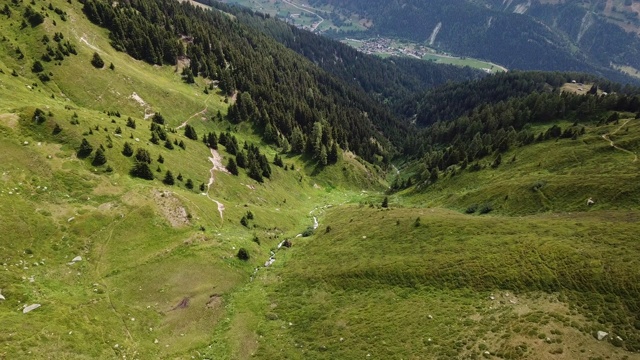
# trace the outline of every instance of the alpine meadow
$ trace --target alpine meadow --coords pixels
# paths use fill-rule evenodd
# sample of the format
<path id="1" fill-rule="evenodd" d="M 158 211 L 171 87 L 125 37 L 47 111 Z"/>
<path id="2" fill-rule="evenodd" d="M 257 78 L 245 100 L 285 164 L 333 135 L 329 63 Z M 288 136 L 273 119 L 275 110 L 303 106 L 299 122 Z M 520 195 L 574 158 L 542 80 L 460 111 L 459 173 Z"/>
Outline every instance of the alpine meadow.
<path id="1" fill-rule="evenodd" d="M 592 64 L 563 69 L 589 72 L 549 72 L 550 63 L 489 71 L 409 57 L 375 56 L 286 23 L 267 13 L 224 3 L 165 0 L 0 0 L 0 339 L 1 359 L 640 359 L 640 88 L 631 76 L 566 51 L 557 52 L 564 63 Z M 317 12 L 313 5 L 328 12 L 343 2 L 285 2 L 293 9 Z M 387 9 L 377 2 L 370 16 L 374 30 L 387 34 L 394 29 L 380 19 Z M 631 49 L 623 46 L 615 65 L 635 68 Z M 499 65 L 500 58 L 480 55 Z M 333 14 L 334 23 L 348 14 Z"/>

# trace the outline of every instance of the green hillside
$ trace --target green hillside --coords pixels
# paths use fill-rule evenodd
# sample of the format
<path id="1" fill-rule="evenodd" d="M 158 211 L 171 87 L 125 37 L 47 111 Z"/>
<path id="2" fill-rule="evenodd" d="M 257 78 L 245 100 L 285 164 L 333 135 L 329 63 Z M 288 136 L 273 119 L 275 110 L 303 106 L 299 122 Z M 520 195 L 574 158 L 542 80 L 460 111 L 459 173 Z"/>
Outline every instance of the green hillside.
<path id="1" fill-rule="evenodd" d="M 132 358 L 185 358 L 211 348 L 231 358 L 243 347 L 231 341 L 238 325 L 229 298 L 269 256 L 270 248 L 314 224 L 308 212 L 328 199 L 349 200 L 349 189 L 379 188 L 375 169 L 356 160 L 357 156 L 342 156 L 326 175 L 311 177 L 317 163 L 292 155 L 282 155 L 283 167 L 271 164 L 271 178 L 259 184 L 242 169 L 237 177 L 211 167 L 212 151 L 200 141 L 209 132 L 230 132 L 240 143 L 255 144 L 271 162 L 280 149 L 265 145 L 250 123 L 232 123 L 222 119 L 233 100 L 216 89 L 208 90 L 210 82 L 198 77 L 193 85 L 185 83 L 176 67 L 148 65 L 112 48 L 105 31 L 91 24 L 81 13 L 82 4 L 52 1 L 52 7 L 64 9 L 67 21 L 41 3 L 47 16 L 39 26 L 21 26 L 25 5 L 9 4 L 13 15 L 0 23 L 2 38 L 0 56 L 0 162 L 1 261 L 3 270 L 0 280 L 3 331 L 0 358 L 109 358 L 125 356 Z M 148 151 L 153 181 L 129 176 L 137 161 L 122 154 L 125 143 Z M 168 149 L 164 142 L 151 143 L 152 114 L 161 114 L 166 122 L 165 133 L 174 149 Z M 42 53 L 68 43 L 75 50 L 51 62 L 40 60 Z M 84 159 L 76 154 L 85 138 L 94 150 Z M 223 167 L 232 156 L 226 146 L 218 145 Z M 245 262 L 235 258 L 239 248 L 246 248 L 251 258 Z M 183 125 L 191 125 L 200 138 L 187 139 Z M 96 52 L 106 65 L 98 69 L 90 63 Z M 161 183 L 169 170 L 176 179 L 173 186 Z M 107 162 L 96 163 L 95 154 L 101 146 Z M 34 303 L 42 306 L 25 314 L 23 308 Z M 36 59 L 45 67 L 41 72 L 32 71 Z M 249 213 L 254 217 L 244 227 L 240 220 Z M 47 74 L 50 81 L 41 81 L 40 74 Z M 212 199 L 224 205 L 222 212 Z"/>
<path id="2" fill-rule="evenodd" d="M 435 92 L 415 95 L 419 102 L 405 108 L 406 113 L 429 118 L 424 111 L 444 115 L 418 128 L 403 122 L 379 98 L 351 85 L 267 37 L 221 13 L 208 13 L 185 4 L 144 1 L 128 3 L 41 1 L 0 1 L 0 324 L 0 359 L 186 359 L 517 358 L 636 358 L 640 348 L 638 274 L 637 150 L 640 139 L 637 90 L 600 83 L 615 94 L 563 94 L 552 80 L 573 76 L 519 74 L 442 87 L 443 107 L 432 107 Z M 130 29 L 145 36 L 123 36 L 113 19 L 134 19 Z M 462 113 L 447 110 L 446 106 L 471 93 Z M 128 41 L 147 37 L 154 47 Z M 476 132 L 483 142 L 472 155 Z M 513 109 L 522 110 L 517 117 L 502 116 Z M 499 83 L 495 93 L 478 91 Z M 513 83 L 523 86 L 509 95 Z M 600 342 L 597 331 L 609 333 Z M 213 48 L 202 39 L 217 40 Z M 206 24 L 220 27 L 205 32 Z"/>

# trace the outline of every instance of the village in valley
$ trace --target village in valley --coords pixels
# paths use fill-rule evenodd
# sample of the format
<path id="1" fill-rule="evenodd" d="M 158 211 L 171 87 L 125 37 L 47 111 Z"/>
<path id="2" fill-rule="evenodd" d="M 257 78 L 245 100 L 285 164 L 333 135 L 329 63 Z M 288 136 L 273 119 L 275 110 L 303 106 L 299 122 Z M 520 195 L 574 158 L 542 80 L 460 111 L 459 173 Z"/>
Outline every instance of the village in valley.
<path id="1" fill-rule="evenodd" d="M 378 37 L 366 39 L 361 39 L 345 38 L 340 41 L 355 48 L 367 54 L 371 54 L 386 57 L 391 56 L 406 57 L 410 57 L 439 63 L 475 67 L 488 73 L 503 72 L 509 71 L 507 69 L 499 65 L 476 59 L 464 57 L 458 57 L 432 48 L 424 45 L 382 37 Z"/>

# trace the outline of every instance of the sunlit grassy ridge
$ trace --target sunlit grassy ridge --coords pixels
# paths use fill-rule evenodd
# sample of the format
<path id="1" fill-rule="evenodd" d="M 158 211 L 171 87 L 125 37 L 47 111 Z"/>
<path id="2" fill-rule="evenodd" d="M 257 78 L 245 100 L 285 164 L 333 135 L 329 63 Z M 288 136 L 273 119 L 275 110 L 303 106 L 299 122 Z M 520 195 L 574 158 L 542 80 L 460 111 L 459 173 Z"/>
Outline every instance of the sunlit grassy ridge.
<path id="1" fill-rule="evenodd" d="M 636 237 L 638 213 L 597 212 L 588 214 L 531 216 L 518 218 L 469 216 L 445 210 L 410 208 L 381 209 L 353 206 L 328 211 L 318 235 L 287 251 L 286 259 L 263 280 L 274 290 L 267 292 L 268 313 L 263 325 L 262 357 L 276 356 L 281 350 L 269 344 L 280 337 L 288 340 L 277 342 L 285 355 L 297 358 L 347 358 L 367 356 L 408 358 L 479 357 L 487 350 L 504 358 L 545 358 L 553 349 L 562 348 L 569 357 L 581 357 L 581 347 L 603 355 L 613 352 L 591 336 L 598 330 L 610 331 L 625 339 L 623 346 L 637 346 L 638 266 L 632 255 L 639 250 Z"/>
<path id="2" fill-rule="evenodd" d="M 410 192 L 414 196 L 406 197 L 407 202 L 432 206 L 444 206 L 466 211 L 469 207 L 490 204 L 493 209 L 504 214 L 518 215 L 552 211 L 587 211 L 621 209 L 637 209 L 638 173 L 640 166 L 635 154 L 639 151 L 640 121 L 631 117 L 606 125 L 592 123 L 585 126 L 586 134 L 575 140 L 565 139 L 543 141 L 524 147 L 513 149 L 502 155 L 502 163 L 496 168 L 491 167 L 496 156 L 489 156 L 478 163 L 482 169 L 476 172 L 470 167 L 464 170 L 456 169 L 455 174 L 450 171 L 435 183 Z M 613 147 L 602 135 L 607 135 L 621 150 Z M 559 121 L 558 125 L 564 128 L 573 124 Z M 593 206 L 586 206 L 589 197 L 595 202 Z M 543 133 L 551 124 L 536 129 Z"/>

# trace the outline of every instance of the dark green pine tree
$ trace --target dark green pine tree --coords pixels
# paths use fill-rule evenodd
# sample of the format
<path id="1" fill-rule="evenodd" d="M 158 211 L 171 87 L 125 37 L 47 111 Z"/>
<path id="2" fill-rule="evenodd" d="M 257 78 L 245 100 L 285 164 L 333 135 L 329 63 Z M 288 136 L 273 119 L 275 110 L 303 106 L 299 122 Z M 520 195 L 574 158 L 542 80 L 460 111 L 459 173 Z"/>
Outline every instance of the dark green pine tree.
<path id="1" fill-rule="evenodd" d="M 156 132 L 152 132 L 152 136 L 151 137 L 150 142 L 157 145 L 157 143 L 158 145 L 160 140 Z"/>
<path id="2" fill-rule="evenodd" d="M 244 169 L 247 165 L 247 157 L 244 151 L 239 151 L 236 156 L 236 160 L 237 166 Z"/>
<path id="3" fill-rule="evenodd" d="M 103 147 L 99 147 L 96 151 L 94 155 L 94 157 L 92 163 L 93 166 L 99 166 L 104 165 L 107 161 L 106 157 L 102 148 Z"/>
<path id="4" fill-rule="evenodd" d="M 152 160 L 151 161 L 151 156 L 148 150 L 140 148 L 139 147 L 136 151 L 136 153 L 135 157 L 137 161 L 144 162 L 148 164 L 150 164 Z"/>
<path id="5" fill-rule="evenodd" d="M 165 119 L 164 118 L 160 113 L 155 113 L 152 118 L 152 122 L 158 124 L 162 125 L 165 123 Z"/>
<path id="6" fill-rule="evenodd" d="M 274 157 L 274 162 L 273 160 L 274 165 L 281 167 L 285 166 L 284 165 L 284 164 L 281 157 L 277 154 Z"/>
<path id="7" fill-rule="evenodd" d="M 247 172 L 249 177 L 261 183 L 264 181 L 263 178 L 259 165 L 257 161 L 250 158 L 248 164 L 248 168 Z"/>
<path id="8" fill-rule="evenodd" d="M 136 125 L 135 120 L 130 117 L 128 117 L 126 124 L 126 126 L 131 128 L 134 129 L 136 128 Z"/>
<path id="9" fill-rule="evenodd" d="M 339 158 L 339 148 L 336 142 L 334 141 L 327 156 L 327 160 L 329 164 L 336 164 Z"/>
<path id="10" fill-rule="evenodd" d="M 388 208 L 388 197 L 385 197 L 382 202 L 381 206 L 384 208 Z"/>
<path id="11" fill-rule="evenodd" d="M 216 135 L 215 132 L 209 132 L 206 138 L 206 143 L 208 147 L 212 149 L 216 149 L 218 148 L 217 143 L 218 145 L 218 140 Z"/>
<path id="12" fill-rule="evenodd" d="M 31 70 L 35 73 L 39 73 L 45 70 L 42 64 L 39 60 L 36 60 L 33 65 Z"/>
<path id="13" fill-rule="evenodd" d="M 187 124 L 185 127 L 185 129 L 184 133 L 186 137 L 193 140 L 197 140 L 198 138 L 197 134 L 195 130 L 191 125 Z"/>
<path id="14" fill-rule="evenodd" d="M 97 52 L 94 52 L 91 62 L 92 65 L 97 68 L 100 69 L 104 67 L 104 62 L 100 56 Z"/>
<path id="15" fill-rule="evenodd" d="M 133 154 L 133 149 L 129 143 L 127 142 L 125 142 L 123 147 L 122 154 L 127 157 L 131 157 Z"/>
<path id="16" fill-rule="evenodd" d="M 165 174 L 165 176 L 163 180 L 163 183 L 167 185 L 173 185 L 175 184 L 175 180 L 170 170 L 167 170 Z"/>
<path id="17" fill-rule="evenodd" d="M 236 162 L 233 158 L 229 158 L 228 165 L 227 163 L 226 169 L 233 175 L 237 176 L 239 173 L 238 168 Z"/>
<path id="18" fill-rule="evenodd" d="M 80 158 L 85 158 L 89 156 L 93 150 L 93 148 L 91 144 L 85 139 L 87 138 L 83 138 L 80 146 L 77 151 L 77 157 Z"/>
<path id="19" fill-rule="evenodd" d="M 193 182 L 189 177 L 185 183 L 186 188 L 187 188 L 191 190 L 195 187 L 194 186 Z"/>
<path id="20" fill-rule="evenodd" d="M 143 161 L 136 161 L 130 173 L 132 176 L 148 180 L 153 180 L 154 176 L 153 177 L 153 173 L 150 169 L 147 162 Z"/>

